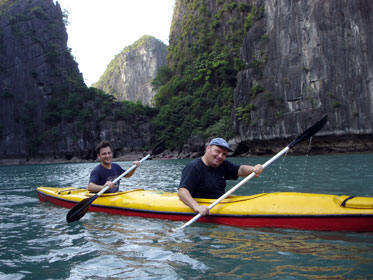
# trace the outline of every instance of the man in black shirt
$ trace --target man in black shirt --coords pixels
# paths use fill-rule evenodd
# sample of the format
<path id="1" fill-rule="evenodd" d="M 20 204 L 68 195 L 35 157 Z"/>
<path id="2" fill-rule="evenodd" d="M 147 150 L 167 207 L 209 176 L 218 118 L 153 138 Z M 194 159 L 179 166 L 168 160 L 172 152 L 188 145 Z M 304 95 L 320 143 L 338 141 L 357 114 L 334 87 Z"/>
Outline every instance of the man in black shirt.
<path id="1" fill-rule="evenodd" d="M 110 143 L 106 141 L 102 141 L 96 146 L 96 150 L 97 156 L 100 160 L 100 164 L 95 167 L 92 171 L 89 179 L 88 190 L 92 192 L 98 192 L 102 190 L 105 186 L 110 185 L 111 187 L 105 193 L 119 192 L 119 186 L 120 180 L 115 184 L 112 183 L 113 180 L 122 174 L 125 170 L 118 164 L 112 162 L 113 157 L 112 148 Z M 137 167 L 125 176 L 127 178 L 132 176 L 136 169 L 140 164 L 139 160 L 132 163 Z"/>
<path id="2" fill-rule="evenodd" d="M 183 170 L 178 192 L 178 196 L 183 202 L 185 204 L 202 215 L 209 215 L 209 209 L 205 206 L 197 204 L 199 203 L 193 198 L 218 198 L 225 193 L 226 180 L 236 180 L 240 176 L 247 176 L 253 172 L 258 176 L 263 170 L 263 166 L 259 164 L 254 166 L 246 165 L 237 165 L 225 160 L 229 151 L 231 151 L 228 143 L 223 138 L 214 138 L 206 148 L 205 154 L 201 157 L 190 162 Z"/>

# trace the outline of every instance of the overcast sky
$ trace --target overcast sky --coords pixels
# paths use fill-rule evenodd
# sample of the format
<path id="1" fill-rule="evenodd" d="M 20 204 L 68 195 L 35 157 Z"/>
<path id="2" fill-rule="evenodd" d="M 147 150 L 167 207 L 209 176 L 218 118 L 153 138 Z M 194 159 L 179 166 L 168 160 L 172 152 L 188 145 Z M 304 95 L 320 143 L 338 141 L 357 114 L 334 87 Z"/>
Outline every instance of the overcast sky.
<path id="1" fill-rule="evenodd" d="M 68 46 L 72 49 L 72 53 L 76 60 L 82 73 L 88 87 L 97 81 L 104 72 L 110 61 L 125 47 L 133 43 L 144 35 L 150 35 L 159 39 L 168 45 L 169 33 L 175 0 L 63 0 L 57 0 L 61 6 L 61 9 L 67 11 L 69 24 L 67 27 L 68 37 Z"/>

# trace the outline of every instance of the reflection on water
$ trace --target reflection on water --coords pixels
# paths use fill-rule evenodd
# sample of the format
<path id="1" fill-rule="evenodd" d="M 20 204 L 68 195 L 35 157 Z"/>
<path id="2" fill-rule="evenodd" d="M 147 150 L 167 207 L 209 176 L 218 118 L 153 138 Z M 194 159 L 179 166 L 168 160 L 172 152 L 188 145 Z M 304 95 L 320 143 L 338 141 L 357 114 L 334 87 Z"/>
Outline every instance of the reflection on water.
<path id="1" fill-rule="evenodd" d="M 88 213 L 79 222 L 67 224 L 65 218 L 68 210 L 38 201 L 35 188 L 40 185 L 67 187 L 85 187 L 90 172 L 96 163 L 68 164 L 0 167 L 0 205 L 1 209 L 0 248 L 0 279 L 196 279 L 373 279 L 373 233 L 320 232 L 276 229 L 254 229 L 195 223 L 183 231 L 173 232 L 174 228 L 180 226 L 181 222 L 109 215 L 101 213 Z M 288 157 L 271 166 L 259 178 L 255 178 L 241 188 L 237 194 L 253 194 L 262 192 L 291 191 L 361 195 L 373 196 L 372 174 L 373 155 L 353 155 L 349 156 Z M 140 188 L 172 191 L 176 190 L 181 171 L 187 160 L 164 161 L 146 161 L 136 172 L 134 176 L 121 182 L 122 190 Z M 234 159 L 238 163 L 266 162 L 266 158 Z M 131 166 L 132 162 L 122 162 L 125 169 Z M 237 182 L 229 182 L 229 186 L 233 186 Z"/>
<path id="2" fill-rule="evenodd" d="M 264 279 L 285 279 L 290 276 L 296 277 L 293 279 L 355 279 L 357 266 L 365 276 L 373 277 L 373 269 L 371 268 L 373 244 L 373 235 L 365 234 L 363 239 L 359 234 L 312 232 L 281 230 L 222 230 L 211 230 L 208 235 L 212 242 L 207 252 L 215 259 L 220 259 L 225 263 L 231 263 L 231 270 L 224 273 L 220 272 L 217 276 L 226 277 L 248 277 L 247 279 L 257 278 L 260 273 Z M 249 268 L 244 263 L 257 265 Z M 351 261 L 356 266 L 351 266 Z M 333 244 L 330 240 L 334 240 Z"/>
<path id="3" fill-rule="evenodd" d="M 80 264 L 71 271 L 71 279 L 99 276 L 102 277 L 115 277 L 124 273 L 133 276 L 133 279 L 178 279 L 177 273 L 173 267 L 183 267 L 189 269 L 204 271 L 208 268 L 202 263 L 181 252 L 170 245 L 178 242 L 173 238 L 167 235 L 167 229 L 165 226 L 169 222 L 162 223 L 152 220 L 129 217 L 124 217 L 118 221 L 111 218 L 105 220 L 101 220 L 104 215 L 96 214 L 92 214 L 93 218 L 88 221 L 81 224 L 87 233 L 84 237 L 86 242 L 91 244 L 99 253 L 96 257 Z M 111 267 L 110 272 L 103 272 L 103 268 L 109 265 Z M 114 263 L 113 267 L 109 264 Z M 125 271 L 122 270 L 126 267 Z"/>

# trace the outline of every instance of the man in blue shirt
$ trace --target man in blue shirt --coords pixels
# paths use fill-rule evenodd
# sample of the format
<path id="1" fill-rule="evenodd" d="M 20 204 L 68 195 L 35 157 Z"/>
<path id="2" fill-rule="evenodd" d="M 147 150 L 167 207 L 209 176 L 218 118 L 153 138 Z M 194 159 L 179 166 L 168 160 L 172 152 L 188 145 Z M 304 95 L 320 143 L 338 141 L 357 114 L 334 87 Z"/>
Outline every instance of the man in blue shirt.
<path id="1" fill-rule="evenodd" d="M 112 162 L 113 155 L 112 150 L 110 143 L 106 141 L 102 141 L 97 145 L 96 150 L 97 156 L 100 160 L 100 164 L 95 167 L 91 172 L 88 186 L 88 190 L 92 192 L 98 192 L 104 188 L 105 186 L 110 185 L 110 188 L 105 192 L 107 193 L 119 192 L 119 185 L 120 181 L 116 182 L 116 184 L 113 184 L 112 181 L 126 171 L 120 167 L 122 166 Z M 136 169 L 140 165 L 140 161 L 135 161 L 136 168 L 129 173 L 125 176 L 127 178 L 132 176 Z"/>
<path id="2" fill-rule="evenodd" d="M 183 203 L 202 215 L 209 215 L 209 209 L 203 205 L 199 205 L 197 201 L 193 198 L 218 198 L 225 193 L 226 180 L 236 180 L 240 176 L 248 176 L 253 171 L 258 177 L 263 170 L 263 166 L 259 164 L 254 166 L 246 165 L 237 165 L 225 160 L 229 151 L 233 151 L 230 148 L 228 143 L 222 138 L 214 138 L 206 148 L 205 154 L 200 158 L 193 160 L 184 168 L 179 186 L 178 193 L 179 198 L 183 201 Z"/>

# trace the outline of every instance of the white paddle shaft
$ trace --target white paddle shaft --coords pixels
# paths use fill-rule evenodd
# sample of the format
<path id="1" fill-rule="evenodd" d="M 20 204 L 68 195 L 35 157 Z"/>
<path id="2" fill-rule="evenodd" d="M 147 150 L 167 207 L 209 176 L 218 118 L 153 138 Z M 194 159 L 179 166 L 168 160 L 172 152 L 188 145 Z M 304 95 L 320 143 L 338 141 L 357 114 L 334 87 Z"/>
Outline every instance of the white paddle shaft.
<path id="1" fill-rule="evenodd" d="M 129 168 L 129 169 L 124 172 L 114 180 L 111 182 L 114 184 L 118 181 L 124 176 L 126 175 L 134 169 L 136 168 L 136 167 L 135 163 L 134 165 Z M 97 196 L 99 196 L 103 193 L 109 188 L 110 188 L 110 185 L 106 185 L 108 186 L 105 186 L 102 190 L 97 193 Z M 141 163 L 147 159 L 152 155 L 149 154 L 143 158 L 139 161 Z"/>

